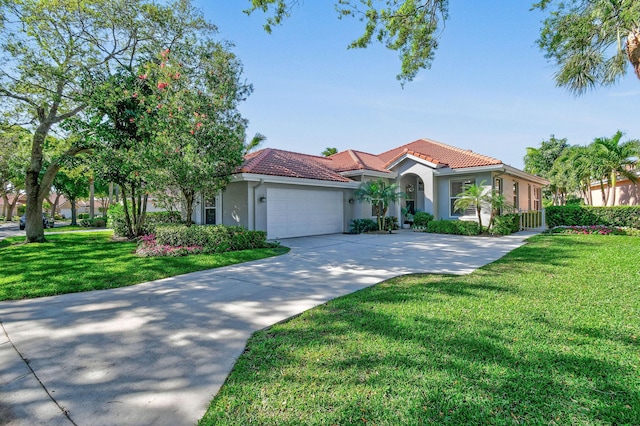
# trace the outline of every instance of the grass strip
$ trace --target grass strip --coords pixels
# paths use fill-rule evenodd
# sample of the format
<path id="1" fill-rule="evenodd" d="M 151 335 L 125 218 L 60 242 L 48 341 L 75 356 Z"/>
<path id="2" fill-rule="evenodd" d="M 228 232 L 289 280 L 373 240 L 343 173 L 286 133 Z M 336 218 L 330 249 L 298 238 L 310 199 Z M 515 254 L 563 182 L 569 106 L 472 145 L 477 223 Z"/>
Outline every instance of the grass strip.
<path id="1" fill-rule="evenodd" d="M 288 248 L 258 249 L 207 255 L 203 254 L 180 257 L 150 257 L 142 258 L 135 255 L 136 244 L 132 242 L 121 242 L 112 240 L 112 232 L 100 232 L 88 233 L 69 233 L 46 236 L 48 242 L 40 244 L 22 244 L 24 237 L 13 237 L 0 241 L 0 300 L 7 300 L 40 297 L 61 294 L 121 287 L 202 270 L 210 269 L 264 258 L 286 253 Z"/>
<path id="2" fill-rule="evenodd" d="M 575 425 L 639 424 L 640 414 L 640 239 L 616 236 L 581 235 L 577 236 L 539 236 L 501 259 L 467 276 L 417 275 L 399 277 L 330 302 L 255 334 L 199 424 L 203 425 L 414 425 L 431 424 L 476 425 L 481 424 L 504 425 L 522 424 Z"/>

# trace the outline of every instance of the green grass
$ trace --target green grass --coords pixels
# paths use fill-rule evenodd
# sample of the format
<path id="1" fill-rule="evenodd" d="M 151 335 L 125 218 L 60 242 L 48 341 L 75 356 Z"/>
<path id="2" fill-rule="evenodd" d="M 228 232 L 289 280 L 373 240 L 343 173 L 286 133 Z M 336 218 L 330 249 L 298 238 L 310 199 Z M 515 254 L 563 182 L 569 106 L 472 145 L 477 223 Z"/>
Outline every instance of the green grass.
<path id="1" fill-rule="evenodd" d="M 201 422 L 205 425 L 377 425 L 468 424 L 623 425 L 640 424 L 640 239 L 628 237 L 590 236 L 539 236 L 500 260 L 466 276 L 416 275 L 397 278 L 328 303 L 254 335 Z"/>
<path id="2" fill-rule="evenodd" d="M 103 231 L 91 233 L 70 233 L 47 236 L 48 242 L 41 244 L 21 244 L 25 237 L 13 237 L 0 241 L 0 300 L 22 299 L 77 292 L 121 287 L 196 271 L 210 269 L 260 259 L 285 253 L 289 249 L 283 248 L 249 250 L 209 255 L 197 255 L 182 257 L 138 257 L 134 253 L 137 244 L 130 242 L 117 242 L 112 240 L 112 233 Z"/>
<path id="3" fill-rule="evenodd" d="M 46 233 L 56 232 L 61 232 L 84 231 L 91 231 L 89 230 L 98 231 L 106 231 L 110 229 L 104 228 L 93 228 L 77 226 L 65 225 L 63 226 L 57 226 L 53 228 L 47 228 L 43 231 Z"/>

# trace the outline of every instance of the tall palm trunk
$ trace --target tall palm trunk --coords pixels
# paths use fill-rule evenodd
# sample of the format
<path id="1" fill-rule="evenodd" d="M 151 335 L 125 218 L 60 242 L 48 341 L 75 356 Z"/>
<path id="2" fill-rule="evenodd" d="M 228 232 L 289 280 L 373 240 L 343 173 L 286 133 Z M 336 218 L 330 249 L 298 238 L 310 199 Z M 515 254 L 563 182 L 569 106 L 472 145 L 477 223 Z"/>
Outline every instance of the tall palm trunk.
<path id="1" fill-rule="evenodd" d="M 612 190 L 612 192 L 610 196 L 611 202 L 611 206 L 615 206 L 616 202 L 616 197 L 617 187 L 616 189 L 617 181 L 617 177 L 615 172 L 612 172 L 611 175 L 609 183 Z"/>
<path id="2" fill-rule="evenodd" d="M 630 32 L 627 38 L 627 46 L 626 46 L 628 58 L 634 68 L 636 74 L 639 79 L 640 77 L 640 28 L 636 28 Z"/>

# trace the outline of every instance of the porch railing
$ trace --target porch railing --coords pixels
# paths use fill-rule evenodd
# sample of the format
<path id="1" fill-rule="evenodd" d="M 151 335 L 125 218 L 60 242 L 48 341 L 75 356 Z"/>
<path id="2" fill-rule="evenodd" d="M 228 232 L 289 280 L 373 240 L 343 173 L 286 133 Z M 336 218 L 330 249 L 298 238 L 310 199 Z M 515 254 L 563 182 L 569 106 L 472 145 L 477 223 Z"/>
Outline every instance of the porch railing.
<path id="1" fill-rule="evenodd" d="M 519 211 L 520 219 L 520 230 L 536 229 L 541 228 L 546 228 L 546 221 L 545 210 L 544 209 L 540 210 Z"/>

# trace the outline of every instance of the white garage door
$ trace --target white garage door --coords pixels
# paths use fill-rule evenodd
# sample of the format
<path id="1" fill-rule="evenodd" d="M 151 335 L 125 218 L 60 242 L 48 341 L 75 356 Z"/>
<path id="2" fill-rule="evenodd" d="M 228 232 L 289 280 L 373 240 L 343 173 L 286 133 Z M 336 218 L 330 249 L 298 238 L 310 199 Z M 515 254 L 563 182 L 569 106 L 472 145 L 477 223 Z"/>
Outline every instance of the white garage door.
<path id="1" fill-rule="evenodd" d="M 343 232 L 343 199 L 341 191 L 326 191 L 320 190 L 298 189 L 267 188 L 267 233 L 269 239 L 338 233 Z"/>

